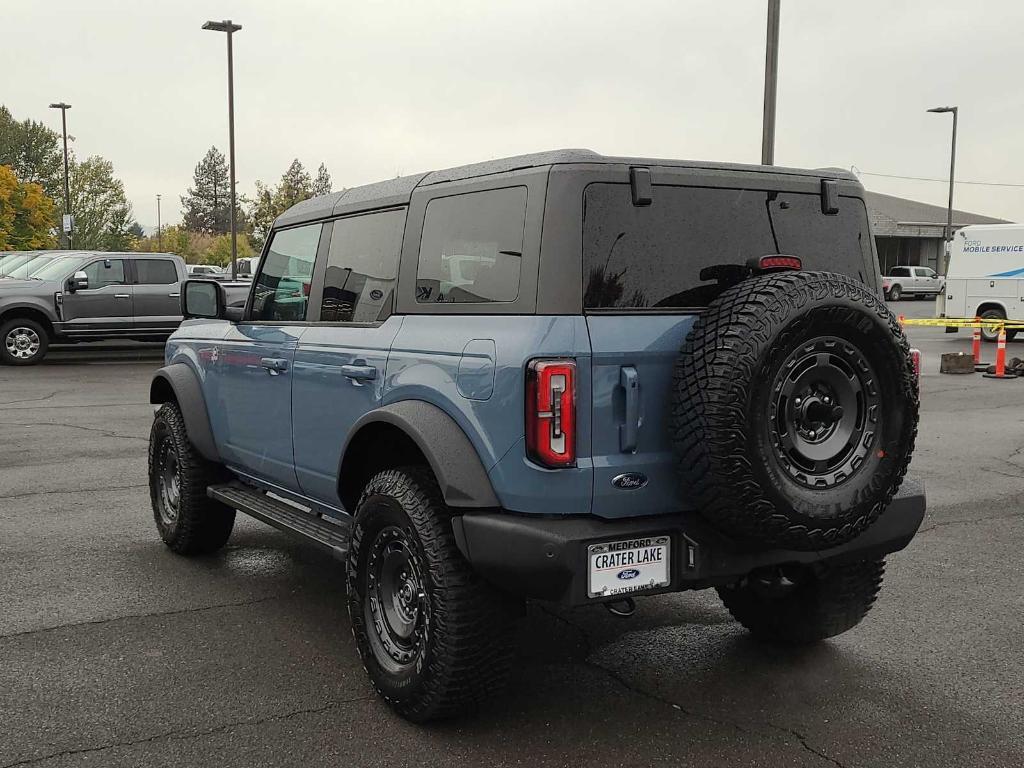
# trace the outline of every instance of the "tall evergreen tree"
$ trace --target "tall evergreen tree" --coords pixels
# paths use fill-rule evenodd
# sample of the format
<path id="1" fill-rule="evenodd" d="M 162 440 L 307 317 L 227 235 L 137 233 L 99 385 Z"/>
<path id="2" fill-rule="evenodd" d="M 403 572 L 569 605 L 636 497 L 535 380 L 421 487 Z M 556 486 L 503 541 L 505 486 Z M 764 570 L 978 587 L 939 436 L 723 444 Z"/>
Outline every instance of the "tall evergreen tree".
<path id="1" fill-rule="evenodd" d="M 195 168 L 193 184 L 188 190 L 186 195 L 181 197 L 183 218 L 182 224 L 185 229 L 198 232 L 213 234 L 224 234 L 230 231 L 230 190 L 228 166 L 224 155 L 216 147 L 212 147 Z"/>
<path id="2" fill-rule="evenodd" d="M 332 184 L 330 175 L 325 164 L 321 163 L 319 167 L 317 175 L 312 184 L 312 195 L 315 196 L 330 194 L 332 190 Z"/>
<path id="3" fill-rule="evenodd" d="M 278 187 L 276 195 L 279 211 L 285 210 L 289 207 L 308 198 L 313 195 L 313 182 L 311 177 L 299 160 L 295 159 L 284 174 Z"/>

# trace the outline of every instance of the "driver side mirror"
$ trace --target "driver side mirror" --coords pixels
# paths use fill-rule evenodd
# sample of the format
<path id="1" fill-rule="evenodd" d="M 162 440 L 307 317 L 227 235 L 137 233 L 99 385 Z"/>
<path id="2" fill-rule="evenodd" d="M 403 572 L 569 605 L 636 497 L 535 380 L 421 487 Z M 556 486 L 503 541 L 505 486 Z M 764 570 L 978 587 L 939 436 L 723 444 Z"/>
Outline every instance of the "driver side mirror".
<path id="1" fill-rule="evenodd" d="M 85 271 L 79 270 L 74 273 L 72 277 L 68 279 L 67 288 L 72 294 L 78 290 L 83 290 L 88 289 L 89 285 L 88 275 Z"/>

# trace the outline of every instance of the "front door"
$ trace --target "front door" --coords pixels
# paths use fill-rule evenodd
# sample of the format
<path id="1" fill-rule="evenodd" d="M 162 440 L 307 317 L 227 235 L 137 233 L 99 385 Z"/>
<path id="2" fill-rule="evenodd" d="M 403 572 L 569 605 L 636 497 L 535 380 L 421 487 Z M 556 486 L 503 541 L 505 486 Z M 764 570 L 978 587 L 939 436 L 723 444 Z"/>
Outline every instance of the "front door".
<path id="1" fill-rule="evenodd" d="M 146 333 L 161 334 L 170 334 L 180 323 L 182 319 L 180 304 L 180 283 L 176 263 L 168 258 L 140 258 L 133 261 L 135 271 L 133 289 L 134 328 Z"/>
<path id="2" fill-rule="evenodd" d="M 123 334 L 130 331 L 133 317 L 133 290 L 127 278 L 125 261 L 119 258 L 109 259 L 100 258 L 89 263 L 82 268 L 88 278 L 88 287 L 79 289 L 74 292 L 65 291 L 62 297 L 62 311 L 66 333 L 84 338 Z"/>
<path id="3" fill-rule="evenodd" d="M 235 469 L 258 480 L 292 491 L 298 490 L 292 447 L 292 391 L 294 355 L 299 340 L 304 332 L 311 278 L 322 227 L 320 223 L 276 231 L 253 287 L 245 319 L 231 327 L 216 354 L 217 360 L 209 367 L 222 405 L 211 417 L 221 421 L 214 427 L 224 438 L 224 459 Z"/>

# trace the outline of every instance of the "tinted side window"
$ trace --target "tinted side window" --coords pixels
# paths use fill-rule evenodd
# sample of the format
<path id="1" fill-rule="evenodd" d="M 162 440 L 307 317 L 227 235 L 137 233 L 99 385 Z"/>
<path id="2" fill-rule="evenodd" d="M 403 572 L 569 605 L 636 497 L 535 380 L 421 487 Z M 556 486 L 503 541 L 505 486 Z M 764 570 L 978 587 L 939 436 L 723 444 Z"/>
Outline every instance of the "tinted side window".
<path id="1" fill-rule="evenodd" d="M 168 260 L 150 259 L 139 259 L 135 261 L 138 284 L 146 284 L 159 285 L 172 284 L 178 282 L 178 276 L 174 263 Z"/>
<path id="2" fill-rule="evenodd" d="M 275 232 L 261 270 L 254 285 L 250 319 L 266 321 L 305 321 L 312 273 L 323 224 L 318 223 Z"/>
<path id="3" fill-rule="evenodd" d="M 897 277 L 908 277 L 909 273 L 908 269 L 904 267 L 893 267 L 890 273 L 890 276 Z"/>
<path id="4" fill-rule="evenodd" d="M 804 269 L 841 272 L 873 285 L 873 260 L 866 211 L 861 201 L 843 197 L 838 215 L 821 214 L 819 195 L 736 189 L 655 186 L 651 206 L 633 206 L 628 184 L 595 183 L 588 186 L 584 194 L 584 304 L 587 309 L 680 309 L 704 307 L 746 274 L 747 261 L 764 255 L 781 254 L 800 256 Z"/>
<path id="5" fill-rule="evenodd" d="M 106 259 L 92 262 L 84 268 L 88 278 L 88 289 L 96 289 L 111 285 L 122 285 L 126 284 L 123 259 Z"/>
<path id="6" fill-rule="evenodd" d="M 334 221 L 325 276 L 320 320 L 332 322 L 371 322 L 385 318 L 391 310 L 406 217 L 405 210 L 395 210 L 343 219 Z"/>
<path id="7" fill-rule="evenodd" d="M 426 209 L 417 270 L 416 297 L 418 303 L 459 303 L 512 302 L 518 297 L 527 200 L 527 187 L 511 187 L 430 200 Z"/>

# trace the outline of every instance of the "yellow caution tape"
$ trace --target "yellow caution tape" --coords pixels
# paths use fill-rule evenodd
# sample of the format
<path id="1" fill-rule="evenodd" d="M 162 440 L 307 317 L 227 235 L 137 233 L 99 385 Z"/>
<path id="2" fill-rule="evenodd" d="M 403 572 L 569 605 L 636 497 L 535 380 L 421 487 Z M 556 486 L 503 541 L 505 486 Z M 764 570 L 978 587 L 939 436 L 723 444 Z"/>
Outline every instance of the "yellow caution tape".
<path id="1" fill-rule="evenodd" d="M 1024 322 L 1007 320 L 981 320 L 974 318 L 900 318 L 901 325 L 906 326 L 973 328 L 986 328 L 996 330 L 1003 328 L 1010 330 L 1024 329 Z"/>

